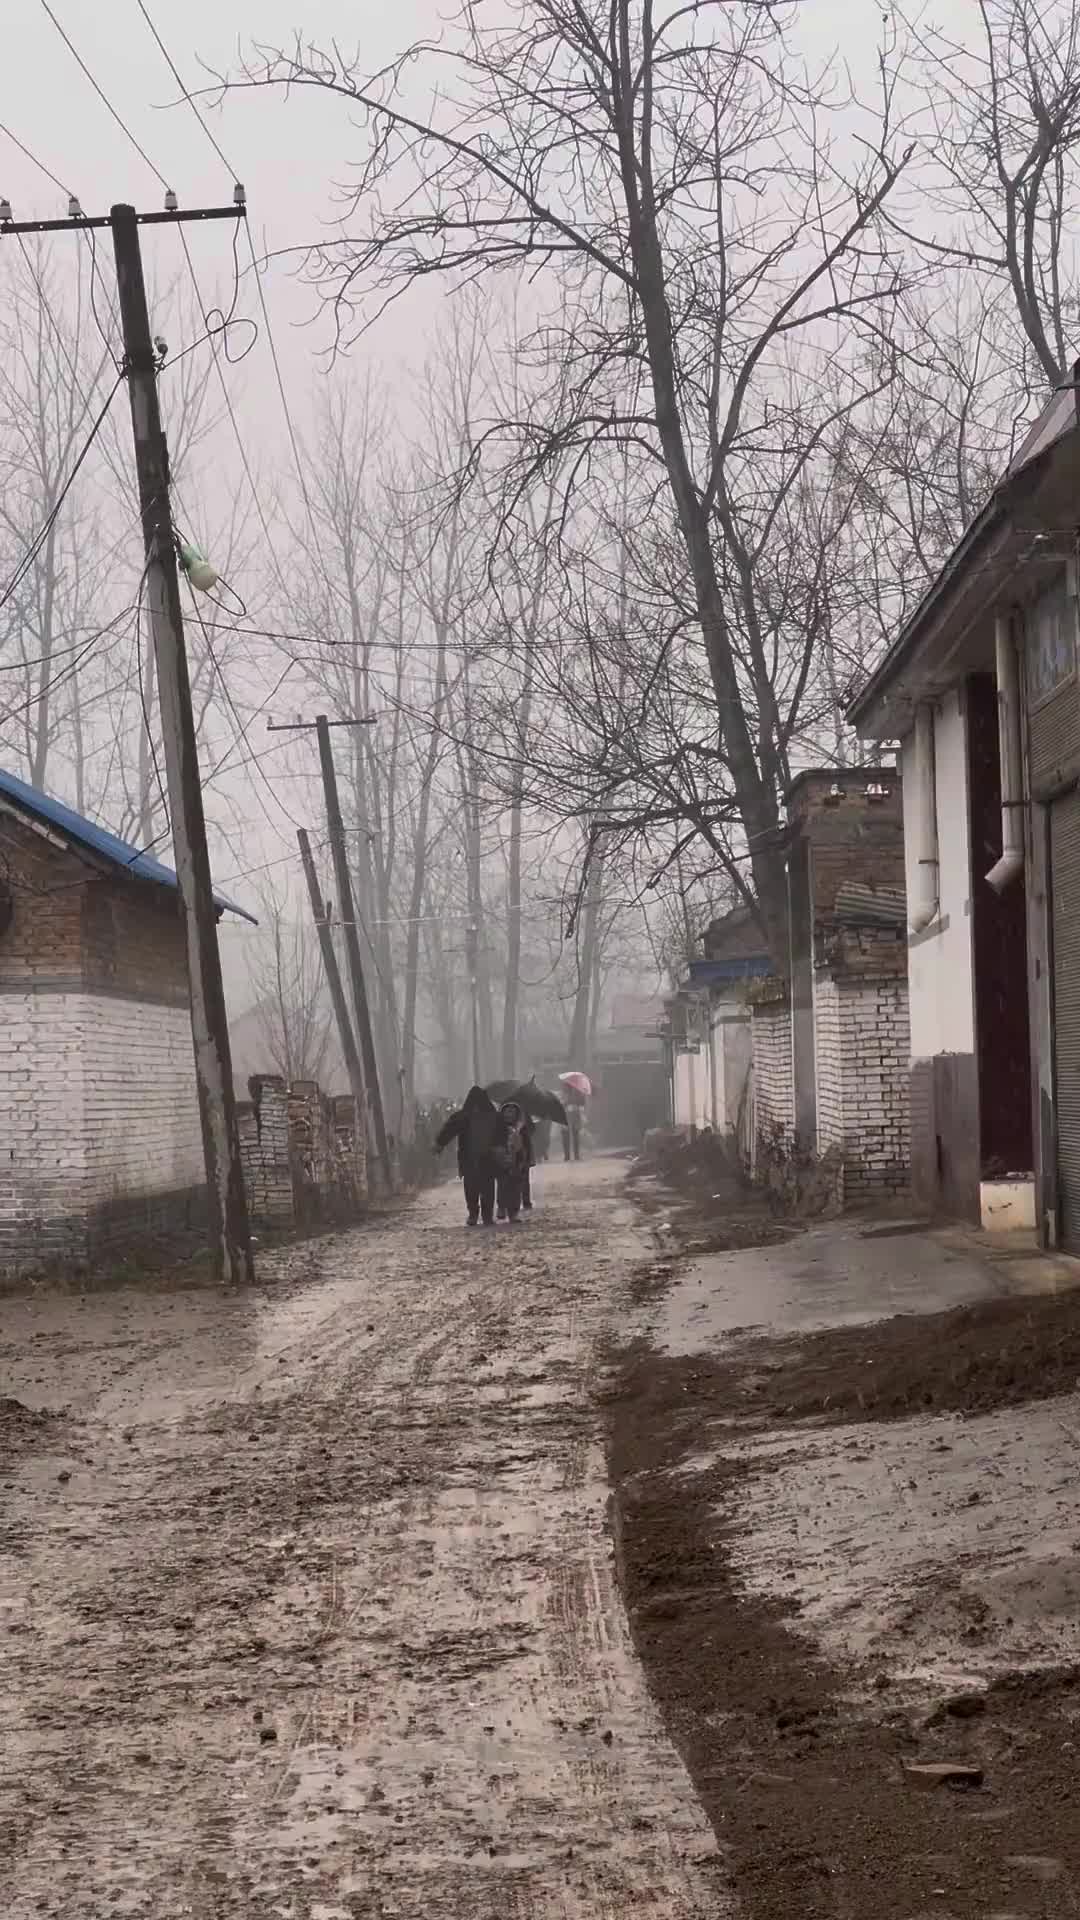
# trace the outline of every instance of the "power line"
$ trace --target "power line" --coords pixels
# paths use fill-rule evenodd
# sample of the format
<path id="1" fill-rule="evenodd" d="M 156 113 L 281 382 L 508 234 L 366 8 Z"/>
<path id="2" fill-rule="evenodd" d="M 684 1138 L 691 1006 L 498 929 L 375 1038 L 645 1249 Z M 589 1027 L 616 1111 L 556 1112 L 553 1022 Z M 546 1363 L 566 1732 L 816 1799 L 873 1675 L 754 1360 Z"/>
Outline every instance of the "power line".
<path id="1" fill-rule="evenodd" d="M 96 419 L 88 437 L 58 495 L 54 504 L 7 586 L 0 595 L 0 609 L 8 602 L 33 564 L 46 541 L 77 475 L 89 454 L 124 377 L 121 372 L 118 377 Z"/>
<path id="2" fill-rule="evenodd" d="M 188 584 L 189 594 L 197 620 L 201 628 L 208 655 L 228 707 L 245 747 L 253 754 L 248 728 L 258 715 L 252 715 L 252 722 L 245 724 L 239 713 L 220 664 L 216 655 L 193 588 L 189 579 Z M 300 825 L 278 794 L 262 768 L 258 757 L 253 757 L 253 763 L 279 809 L 295 829 L 299 829 Z M 260 795 L 259 804 L 271 828 L 276 828 Z"/>
<path id="3" fill-rule="evenodd" d="M 328 578 L 328 571 L 321 549 L 318 530 L 301 460 L 298 440 L 287 397 L 279 358 L 271 324 L 268 306 L 248 223 L 245 215 L 244 227 L 277 385 L 296 471 L 317 557 L 324 576 Z"/>
<path id="4" fill-rule="evenodd" d="M 41 0 L 41 5 L 61 38 L 100 100 L 132 146 L 166 191 L 170 192 L 170 183 L 155 165 L 114 106 L 77 50 L 49 4 L 49 0 Z"/>
<path id="5" fill-rule="evenodd" d="M 288 597 L 277 554 L 240 430 L 234 406 L 218 357 L 215 335 L 218 331 L 225 335 L 223 346 L 228 360 L 227 328 L 234 315 L 239 293 L 238 234 L 234 231 L 234 290 L 229 315 L 219 330 L 214 328 L 202 295 L 186 236 L 181 228 L 181 242 L 210 343 L 212 355 L 227 412 L 270 558 L 283 594 Z M 238 177 L 188 89 L 143 0 L 138 0 L 139 9 L 160 52 L 204 134 L 232 180 L 236 182 Z M 257 331 L 256 322 L 248 321 Z"/>
<path id="6" fill-rule="evenodd" d="M 28 712 L 58 686 L 77 674 L 81 662 L 94 650 L 104 635 L 135 610 L 128 608 L 114 618 L 110 626 L 94 634 L 80 648 L 76 656 L 69 665 L 62 669 L 25 701 L 0 714 L 0 725 L 4 725 L 23 714 Z"/>
<path id="7" fill-rule="evenodd" d="M 70 199 L 70 189 L 64 185 L 11 130 L 6 124 L 0 122 L 0 130 L 46 178 Z"/>
<path id="8" fill-rule="evenodd" d="M 239 178 L 225 156 L 218 142 L 185 85 L 183 80 L 143 0 L 138 0 L 139 8 L 150 31 L 177 84 L 218 157 L 234 182 Z"/>

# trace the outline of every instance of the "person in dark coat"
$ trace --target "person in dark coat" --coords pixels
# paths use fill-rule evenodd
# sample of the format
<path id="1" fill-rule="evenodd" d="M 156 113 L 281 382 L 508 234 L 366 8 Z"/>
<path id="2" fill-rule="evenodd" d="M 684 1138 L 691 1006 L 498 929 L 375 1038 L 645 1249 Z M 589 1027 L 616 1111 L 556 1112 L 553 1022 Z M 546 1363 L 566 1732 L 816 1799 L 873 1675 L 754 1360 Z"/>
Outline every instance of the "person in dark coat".
<path id="1" fill-rule="evenodd" d="M 482 1088 L 475 1084 L 469 1091 L 461 1108 L 452 1113 L 436 1137 L 435 1152 L 441 1152 L 453 1139 L 457 1141 L 458 1172 L 463 1181 L 467 1210 L 467 1225 L 493 1226 L 496 1194 L 496 1146 L 500 1138 L 500 1118 L 494 1104 Z"/>
<path id="2" fill-rule="evenodd" d="M 505 1101 L 498 1111 L 498 1134 L 495 1151 L 499 1216 L 515 1224 L 519 1218 L 529 1174 L 529 1145 L 524 1111 L 516 1101 Z"/>

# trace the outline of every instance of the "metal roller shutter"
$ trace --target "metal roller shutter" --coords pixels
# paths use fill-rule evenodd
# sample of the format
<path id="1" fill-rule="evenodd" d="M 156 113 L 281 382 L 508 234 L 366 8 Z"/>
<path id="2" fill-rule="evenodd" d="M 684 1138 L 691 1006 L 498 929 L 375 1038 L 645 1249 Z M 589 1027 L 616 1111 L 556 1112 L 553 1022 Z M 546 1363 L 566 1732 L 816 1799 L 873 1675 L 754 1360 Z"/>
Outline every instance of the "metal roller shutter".
<path id="1" fill-rule="evenodd" d="M 1055 1078 L 1062 1245 L 1071 1253 L 1080 1253 L 1080 789 L 1075 789 L 1050 806 L 1050 827 L 1053 957 Z"/>

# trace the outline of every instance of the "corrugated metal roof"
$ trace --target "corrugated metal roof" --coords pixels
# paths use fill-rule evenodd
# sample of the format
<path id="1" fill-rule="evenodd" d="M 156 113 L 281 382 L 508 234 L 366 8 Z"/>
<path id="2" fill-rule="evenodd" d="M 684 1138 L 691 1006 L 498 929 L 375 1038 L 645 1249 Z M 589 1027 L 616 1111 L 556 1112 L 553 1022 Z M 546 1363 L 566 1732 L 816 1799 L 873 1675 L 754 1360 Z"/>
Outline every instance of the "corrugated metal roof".
<path id="1" fill-rule="evenodd" d="M 130 845 L 105 828 L 79 814 L 73 809 L 0 768 L 0 797 L 6 797 L 21 811 L 54 828 L 67 838 L 116 866 L 125 869 L 136 876 L 178 892 L 179 883 L 175 871 L 150 854 Z M 230 911 L 256 925 L 256 917 L 225 897 L 215 893 L 215 903 L 220 911 Z"/>

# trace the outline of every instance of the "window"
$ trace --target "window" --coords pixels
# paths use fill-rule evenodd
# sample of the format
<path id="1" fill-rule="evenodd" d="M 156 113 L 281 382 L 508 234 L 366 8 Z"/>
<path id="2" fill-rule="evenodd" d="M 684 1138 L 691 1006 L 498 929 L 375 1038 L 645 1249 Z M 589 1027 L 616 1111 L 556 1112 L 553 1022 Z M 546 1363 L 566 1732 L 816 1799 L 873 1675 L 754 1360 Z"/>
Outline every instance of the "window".
<path id="1" fill-rule="evenodd" d="M 1076 673 L 1076 601 L 1069 576 L 1064 575 L 1036 600 L 1030 610 L 1027 621 L 1027 672 L 1030 706 L 1035 707 L 1055 694 Z"/>

